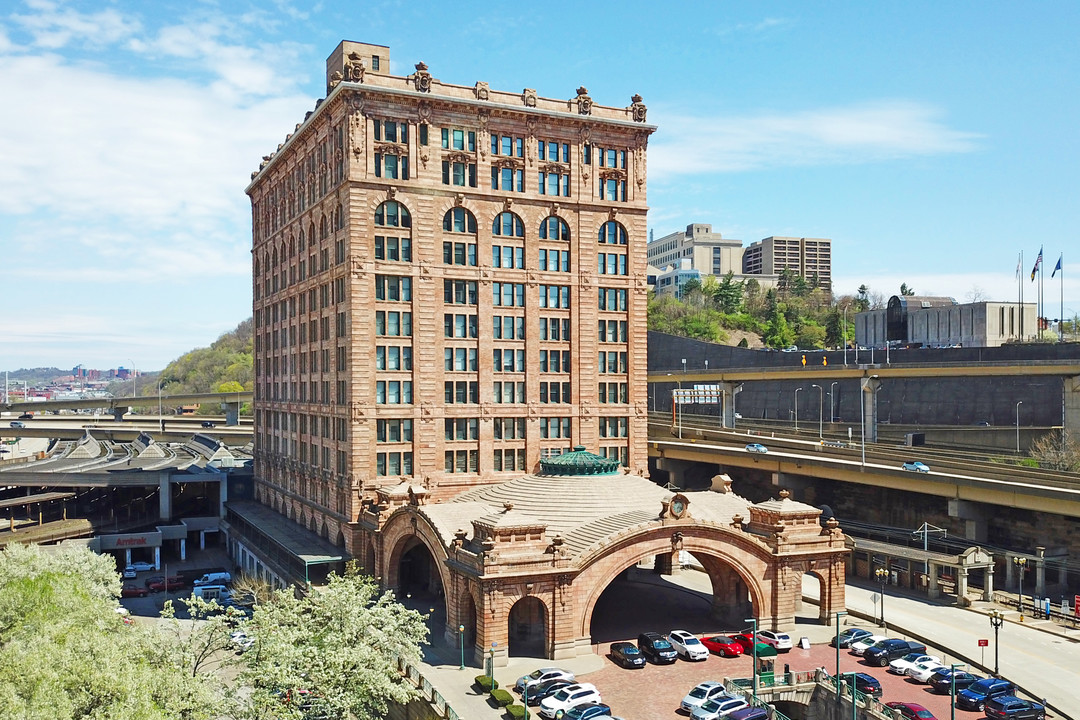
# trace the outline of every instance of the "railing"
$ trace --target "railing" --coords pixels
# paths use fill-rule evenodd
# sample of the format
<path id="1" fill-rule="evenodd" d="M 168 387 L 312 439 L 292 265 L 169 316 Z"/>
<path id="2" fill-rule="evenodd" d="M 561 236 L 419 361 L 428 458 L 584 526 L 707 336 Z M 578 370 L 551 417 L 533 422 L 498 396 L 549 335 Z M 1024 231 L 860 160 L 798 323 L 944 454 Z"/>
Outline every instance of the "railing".
<path id="1" fill-rule="evenodd" d="M 419 670 L 408 663 L 403 659 L 399 657 L 397 661 L 399 671 L 420 690 L 422 696 L 427 701 L 447 720 L 460 720 L 460 716 L 456 713 L 446 700 L 430 682 L 421 674 Z"/>
<path id="2" fill-rule="evenodd" d="M 759 707 L 767 710 L 770 714 L 770 720 L 791 720 L 770 704 L 753 693 L 752 684 L 752 679 L 747 678 L 725 679 L 725 690 L 732 695 L 741 695 L 751 707 Z M 770 680 L 759 678 L 758 687 L 771 688 L 789 686 L 787 682 L 778 682 L 774 679 Z M 810 680 L 814 679 L 814 670 L 808 673 Z M 793 676 L 802 673 L 792 673 Z"/>

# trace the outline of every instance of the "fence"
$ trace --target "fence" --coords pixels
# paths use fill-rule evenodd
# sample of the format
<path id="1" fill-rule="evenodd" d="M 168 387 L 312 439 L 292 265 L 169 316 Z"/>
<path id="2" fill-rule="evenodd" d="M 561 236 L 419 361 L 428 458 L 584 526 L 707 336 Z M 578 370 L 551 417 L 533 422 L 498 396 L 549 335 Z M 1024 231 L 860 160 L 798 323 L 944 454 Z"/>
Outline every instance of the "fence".
<path id="1" fill-rule="evenodd" d="M 399 657 L 397 662 L 399 671 L 420 690 L 421 694 L 426 701 L 430 702 L 437 712 L 448 720 L 460 720 L 460 717 L 432 684 L 420 673 L 418 669 L 409 664 L 403 659 Z"/>

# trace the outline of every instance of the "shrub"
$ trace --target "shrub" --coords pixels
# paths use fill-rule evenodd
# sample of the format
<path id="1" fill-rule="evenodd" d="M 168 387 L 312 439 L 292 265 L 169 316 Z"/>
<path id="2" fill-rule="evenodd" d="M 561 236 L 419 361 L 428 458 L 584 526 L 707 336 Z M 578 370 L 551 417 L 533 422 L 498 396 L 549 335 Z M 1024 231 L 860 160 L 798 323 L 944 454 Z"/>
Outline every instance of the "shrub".
<path id="1" fill-rule="evenodd" d="M 493 681 L 493 678 L 486 675 L 481 675 L 475 676 L 474 681 L 480 689 L 486 692 L 491 692 L 499 687 L 498 681 Z"/>
<path id="2" fill-rule="evenodd" d="M 513 720 L 524 720 L 529 717 L 528 710 L 522 705 L 512 704 L 505 707 L 508 716 Z"/>
<path id="3" fill-rule="evenodd" d="M 491 696 L 499 706 L 504 707 L 508 706 L 513 703 L 513 697 L 508 691 L 496 688 L 491 691 Z"/>

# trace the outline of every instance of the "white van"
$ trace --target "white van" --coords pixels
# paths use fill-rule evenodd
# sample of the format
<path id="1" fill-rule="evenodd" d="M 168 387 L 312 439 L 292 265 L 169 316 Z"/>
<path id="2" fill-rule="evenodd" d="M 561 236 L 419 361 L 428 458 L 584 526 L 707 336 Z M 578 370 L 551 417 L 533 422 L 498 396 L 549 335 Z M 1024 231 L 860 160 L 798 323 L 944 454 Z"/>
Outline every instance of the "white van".
<path id="1" fill-rule="evenodd" d="M 202 585 L 219 584 L 223 584 L 231 582 L 231 574 L 228 572 L 217 572 L 205 574 L 192 583 L 197 587 Z"/>
<path id="2" fill-rule="evenodd" d="M 193 597 L 198 597 L 204 600 L 222 600 L 227 599 L 230 595 L 229 590 L 223 585 L 201 585 L 195 587 L 192 592 Z"/>

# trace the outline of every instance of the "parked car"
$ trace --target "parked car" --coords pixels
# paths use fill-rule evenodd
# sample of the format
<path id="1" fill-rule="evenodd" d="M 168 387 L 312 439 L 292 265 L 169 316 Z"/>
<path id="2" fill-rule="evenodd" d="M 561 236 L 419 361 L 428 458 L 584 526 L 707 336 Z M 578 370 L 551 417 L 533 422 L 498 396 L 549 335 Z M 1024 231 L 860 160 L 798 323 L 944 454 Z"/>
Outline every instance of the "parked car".
<path id="1" fill-rule="evenodd" d="M 211 421 L 202 421 L 201 426 L 204 428 L 213 428 L 215 427 L 215 423 Z"/>
<path id="2" fill-rule="evenodd" d="M 913 652 L 925 653 L 926 649 L 925 645 L 896 638 L 890 638 L 878 643 L 864 652 L 863 657 L 870 664 L 884 667 L 894 660 Z"/>
<path id="3" fill-rule="evenodd" d="M 941 662 L 941 658 L 936 656 L 928 655 L 923 652 L 912 652 L 889 663 L 888 671 L 900 675 L 906 675 L 909 669 L 922 662 L 930 661 Z"/>
<path id="4" fill-rule="evenodd" d="M 688 694 L 683 698 L 680 704 L 681 709 L 691 713 L 702 705 L 707 701 L 717 697 L 726 695 L 724 687 L 722 683 L 715 681 L 705 681 L 700 683 L 690 690 Z"/>
<path id="5" fill-rule="evenodd" d="M 918 461 L 904 462 L 901 468 L 906 471 L 925 473 L 929 473 L 929 467 L 923 463 Z"/>
<path id="6" fill-rule="evenodd" d="M 731 638 L 739 644 L 744 654 L 748 654 L 753 652 L 753 647 L 755 640 L 752 632 L 743 632 L 731 636 Z"/>
<path id="7" fill-rule="evenodd" d="M 748 707 L 748 702 L 743 698 L 725 694 L 711 699 L 692 711 L 692 720 L 717 720 L 728 717 L 732 713 L 744 708 Z"/>
<path id="8" fill-rule="evenodd" d="M 987 700 L 998 696 L 1013 695 L 1016 689 L 1015 685 L 1007 680 L 993 677 L 983 679 L 973 683 L 968 687 L 956 694 L 956 707 L 967 710 L 983 711 Z"/>
<path id="9" fill-rule="evenodd" d="M 179 576 L 171 576 L 167 578 L 161 578 L 157 581 L 149 584 L 148 587 L 151 592 L 171 591 L 181 589 L 185 586 L 183 578 Z"/>
<path id="10" fill-rule="evenodd" d="M 528 705 L 537 705 L 545 698 L 556 693 L 560 690 L 573 684 L 572 682 L 561 679 L 552 679 L 534 686 L 529 689 L 526 700 Z"/>
<path id="11" fill-rule="evenodd" d="M 898 713 L 903 718 L 914 720 L 936 720 L 935 716 L 928 710 L 919 704 L 902 702 L 889 702 L 884 704 Z"/>
<path id="12" fill-rule="evenodd" d="M 242 653 L 251 648 L 255 642 L 254 638 L 250 638 L 244 630 L 236 630 L 230 634 L 231 643 L 238 653 Z"/>
<path id="13" fill-rule="evenodd" d="M 594 685 L 590 683 L 575 683 L 564 688 L 543 699 L 540 703 L 539 715 L 550 719 L 561 718 L 566 711 L 575 706 L 590 703 L 598 703 L 602 701 L 601 695 Z"/>
<path id="14" fill-rule="evenodd" d="M 792 640 L 788 634 L 769 630 L 762 630 L 758 632 L 758 641 L 769 645 L 780 652 L 787 652 L 791 650 L 793 646 Z"/>
<path id="15" fill-rule="evenodd" d="M 156 575 L 147 578 L 144 580 L 144 584 L 148 589 L 151 584 L 158 583 L 163 583 L 165 579 L 165 575 Z"/>
<path id="16" fill-rule="evenodd" d="M 767 709 L 760 707 L 749 707 L 736 710 L 727 715 L 727 720 L 768 720 L 769 717 Z"/>
<path id="17" fill-rule="evenodd" d="M 702 644 L 710 651 L 724 657 L 737 657 L 743 654 L 743 648 L 735 639 L 729 636 L 720 635 L 703 638 L 701 640 Z"/>
<path id="18" fill-rule="evenodd" d="M 1001 695 L 987 700 L 985 704 L 985 717 L 994 720 L 1043 720 L 1046 715 L 1045 705 L 1026 700 L 1010 695 Z"/>
<path id="19" fill-rule="evenodd" d="M 137 572 L 141 572 L 152 571 L 156 569 L 153 563 L 146 562 L 142 561 L 136 561 L 127 566 L 133 568 Z"/>
<path id="20" fill-rule="evenodd" d="M 644 654 L 633 644 L 629 642 L 616 642 L 611 645 L 609 651 L 609 655 L 614 662 L 625 668 L 643 668 L 647 663 Z"/>
<path id="21" fill-rule="evenodd" d="M 950 695 L 954 686 L 957 692 L 968 687 L 982 678 L 969 672 L 959 670 L 955 671 L 955 680 L 952 679 L 953 671 L 949 668 L 941 668 L 930 679 L 929 684 L 934 693 Z"/>
<path id="22" fill-rule="evenodd" d="M 872 635 L 852 643 L 849 647 L 849 652 L 858 656 L 862 656 L 867 649 L 886 639 L 886 636 L 878 635 Z"/>
<path id="23" fill-rule="evenodd" d="M 10 428 L 21 429 L 25 428 L 25 423 L 18 421 L 10 421 Z"/>
<path id="24" fill-rule="evenodd" d="M 768 449 L 763 445 L 759 443 L 750 443 L 745 446 L 745 449 L 747 452 L 763 454 L 768 453 Z"/>
<path id="25" fill-rule="evenodd" d="M 123 579 L 134 579 L 137 577 L 137 573 L 135 569 L 131 566 L 126 566 L 122 572 Z"/>
<path id="26" fill-rule="evenodd" d="M 591 718 L 606 717 L 611 717 L 611 710 L 610 706 L 604 703 L 595 702 L 578 705 L 566 711 L 564 715 L 562 716 L 563 720 L 590 720 Z"/>
<path id="27" fill-rule="evenodd" d="M 880 697 L 882 693 L 882 688 L 879 681 L 871 675 L 864 673 L 856 673 L 852 674 L 844 674 L 842 677 L 844 683 L 850 686 L 854 683 L 855 689 L 863 694 Z"/>
<path id="28" fill-rule="evenodd" d="M 677 653 L 670 643 L 660 635 L 654 632 L 649 632 L 640 634 L 637 643 L 638 647 L 646 658 L 657 664 L 670 663 L 674 663 L 677 658 Z"/>
<path id="29" fill-rule="evenodd" d="M 873 635 L 873 632 L 862 628 L 848 628 L 839 633 L 838 637 L 835 638 L 829 643 L 835 647 L 843 648 L 847 648 L 853 643 Z"/>
<path id="30" fill-rule="evenodd" d="M 122 587 L 121 594 L 121 598 L 145 597 L 151 592 L 146 588 L 131 584 L 126 584 Z"/>
<path id="31" fill-rule="evenodd" d="M 33 413 L 27 412 L 19 415 L 18 418 L 20 420 L 24 420 L 33 419 L 34 416 Z"/>
<path id="32" fill-rule="evenodd" d="M 922 683 L 929 683 L 931 677 L 939 670 L 946 666 L 942 663 L 935 660 L 929 660 L 917 663 L 906 671 L 906 675 L 917 682 Z"/>
<path id="33" fill-rule="evenodd" d="M 707 660 L 709 656 L 709 651 L 695 635 L 683 630 L 673 630 L 668 635 L 668 640 L 676 652 L 678 656 L 690 661 Z"/>
<path id="34" fill-rule="evenodd" d="M 514 688 L 518 693 L 522 692 L 525 687 L 528 686 L 531 694 L 534 687 L 546 682 L 553 680 L 561 680 L 570 683 L 575 683 L 575 677 L 573 673 L 556 667 L 545 667 L 536 670 L 529 674 L 518 678 L 515 684 Z"/>

